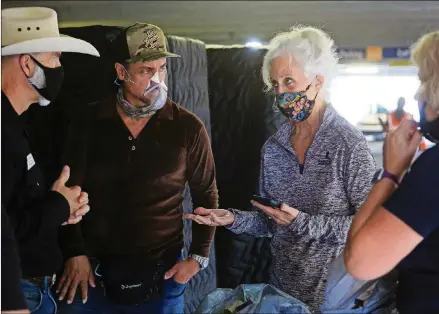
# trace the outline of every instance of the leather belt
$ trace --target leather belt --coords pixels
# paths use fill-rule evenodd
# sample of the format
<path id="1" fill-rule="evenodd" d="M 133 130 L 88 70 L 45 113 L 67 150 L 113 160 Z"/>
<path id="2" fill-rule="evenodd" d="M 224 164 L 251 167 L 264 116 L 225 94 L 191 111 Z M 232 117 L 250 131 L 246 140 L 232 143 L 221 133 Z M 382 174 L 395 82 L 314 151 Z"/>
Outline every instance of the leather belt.
<path id="1" fill-rule="evenodd" d="M 45 279 L 48 278 L 48 283 L 49 287 L 52 287 L 56 280 L 56 276 L 54 274 L 52 277 L 48 276 L 36 277 L 24 277 L 23 280 L 27 281 L 39 287 L 42 287 L 44 284 Z"/>

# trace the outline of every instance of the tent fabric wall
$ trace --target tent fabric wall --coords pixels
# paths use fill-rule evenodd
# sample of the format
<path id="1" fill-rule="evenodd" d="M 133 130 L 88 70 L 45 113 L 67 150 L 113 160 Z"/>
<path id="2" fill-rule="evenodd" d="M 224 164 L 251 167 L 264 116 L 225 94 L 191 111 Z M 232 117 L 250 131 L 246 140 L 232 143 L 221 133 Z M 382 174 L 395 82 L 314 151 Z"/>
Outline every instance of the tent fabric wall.
<path id="1" fill-rule="evenodd" d="M 179 54 L 182 58 L 168 58 L 168 92 L 171 99 L 193 112 L 203 121 L 210 136 L 210 115 L 208 91 L 207 68 L 207 58 L 205 45 L 203 42 L 191 39 L 173 36 L 167 36 L 168 47 L 171 52 Z M 200 302 L 205 296 L 216 288 L 216 270 L 215 249 L 213 244 L 211 252 L 209 266 L 205 269 L 201 271 L 190 281 L 185 294 L 185 313 L 194 313 Z M 185 235 L 185 247 L 186 257 L 192 236 L 190 222 L 185 221 L 184 233 Z M 186 188 L 183 207 L 185 212 L 192 212 L 193 207 L 188 188 Z"/>
<path id="2" fill-rule="evenodd" d="M 216 47 L 207 49 L 209 93 L 212 130 L 212 144 L 217 170 L 217 180 L 219 191 L 221 208 L 233 208 L 245 210 L 252 209 L 249 202 L 253 194 L 258 193 L 258 186 L 261 148 L 267 139 L 276 131 L 283 119 L 279 114 L 274 112 L 272 108 L 273 100 L 265 94 L 261 74 L 262 60 L 266 50 L 241 47 Z M 247 235 L 235 235 L 223 228 L 218 228 L 216 236 L 218 287 L 235 288 L 238 284 L 251 283 L 268 283 L 268 271 L 271 263 L 270 242 L 268 238 L 257 238 Z"/>
<path id="3" fill-rule="evenodd" d="M 32 105 L 26 114 L 28 122 L 30 141 L 35 153 L 35 157 L 43 169 L 47 182 L 52 182 L 57 179 L 61 170 L 60 160 L 70 121 L 86 118 L 89 114 L 92 105 L 109 94 L 116 91 L 116 87 L 113 83 L 115 78 L 114 65 L 111 55 L 111 41 L 122 29 L 118 27 L 96 25 L 92 26 L 75 28 L 60 28 L 61 33 L 82 39 L 93 44 L 99 52 L 102 57 L 96 57 L 82 54 L 70 53 L 62 53 L 61 62 L 64 68 L 64 80 L 61 92 L 55 101 L 45 108 L 37 105 Z"/>
<path id="4" fill-rule="evenodd" d="M 113 50 L 112 41 L 120 31 L 120 27 L 94 25 L 85 27 L 60 29 L 61 33 L 85 40 L 93 44 L 102 56 L 98 58 L 91 56 L 64 52 L 61 61 L 65 69 L 65 79 L 61 93 L 57 100 L 49 106 L 44 108 L 34 105 L 27 114 L 28 126 L 32 144 L 37 160 L 46 161 L 42 165 L 48 182 L 53 182 L 59 174 L 61 167 L 59 158 L 61 154 L 69 122 L 73 119 L 82 119 L 86 118 L 94 104 L 108 95 L 116 92 Z M 168 60 L 168 95 L 175 102 L 187 108 L 201 118 L 210 133 L 210 118 L 207 82 L 207 60 L 205 46 L 202 42 L 186 38 L 167 36 L 169 49 L 182 57 Z M 208 293 L 216 288 L 215 250 L 212 246 L 211 261 L 209 267 L 201 272 L 190 281 L 185 293 L 185 312 L 193 313 L 201 300 Z M 191 238 L 191 224 L 186 222 L 184 227 L 185 241 L 185 250 L 187 253 Z M 185 189 L 184 212 L 192 212 L 192 205 L 189 189 Z"/>

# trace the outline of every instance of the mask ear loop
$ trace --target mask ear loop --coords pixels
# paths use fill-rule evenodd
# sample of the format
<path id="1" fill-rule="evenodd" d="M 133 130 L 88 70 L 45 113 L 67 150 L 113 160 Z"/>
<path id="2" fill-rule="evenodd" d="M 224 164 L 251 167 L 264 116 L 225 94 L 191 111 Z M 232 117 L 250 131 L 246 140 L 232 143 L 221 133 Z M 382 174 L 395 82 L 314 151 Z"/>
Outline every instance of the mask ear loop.
<path id="1" fill-rule="evenodd" d="M 318 91 L 317 91 L 315 96 L 313 100 L 314 103 L 319 93 Z"/>
<path id="2" fill-rule="evenodd" d="M 124 66 L 123 68 L 124 70 L 128 76 L 128 80 L 121 80 L 116 76 L 115 80 L 114 81 L 114 85 L 115 83 L 118 87 L 119 86 L 122 84 L 118 82 L 121 81 L 121 82 L 124 81 L 130 82 L 134 84 L 137 84 L 133 81 L 132 81 L 130 76 L 128 72 Z"/>
<path id="3" fill-rule="evenodd" d="M 420 120 L 421 122 L 424 118 L 425 120 L 425 110 L 427 106 L 428 102 L 427 101 L 423 101 L 421 105 L 421 109 L 419 113 L 420 113 Z"/>
<path id="4" fill-rule="evenodd" d="M 278 100 L 277 102 L 277 97 L 278 96 L 274 95 L 273 104 L 272 103 L 272 108 L 274 112 L 280 112 L 280 111 L 277 104 Z"/>
<path id="5" fill-rule="evenodd" d="M 315 96 L 313 100 L 312 100 L 314 103 L 319 93 L 319 91 L 317 91 Z M 312 84 L 312 81 L 308 86 L 305 91 L 306 93 L 308 91 Z M 316 75 L 315 80 L 317 77 Z"/>
<path id="6" fill-rule="evenodd" d="M 272 108 L 273 111 L 277 113 L 281 111 L 280 110 L 278 106 L 278 99 L 279 95 L 277 94 L 276 93 L 274 88 L 273 87 L 267 92 L 266 97 L 273 97 Z"/>
<path id="7" fill-rule="evenodd" d="M 39 66 L 42 68 L 46 67 L 40 63 L 35 57 L 30 54 L 29 55 L 29 56 L 31 59 L 32 60 Z"/>
<path id="8" fill-rule="evenodd" d="M 125 68 L 124 66 L 124 70 L 128 76 L 128 80 L 123 79 L 125 80 L 125 81 L 133 83 L 134 84 L 138 84 L 136 82 L 132 81 L 130 76 L 128 72 Z"/>

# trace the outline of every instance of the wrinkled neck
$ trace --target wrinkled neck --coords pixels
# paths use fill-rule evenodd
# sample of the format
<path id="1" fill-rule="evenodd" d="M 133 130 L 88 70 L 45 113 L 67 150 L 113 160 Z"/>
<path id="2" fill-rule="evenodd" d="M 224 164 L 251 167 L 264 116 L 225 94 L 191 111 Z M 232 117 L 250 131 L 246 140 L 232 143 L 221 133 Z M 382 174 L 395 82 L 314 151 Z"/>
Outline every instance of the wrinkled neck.
<path id="1" fill-rule="evenodd" d="M 326 105 L 323 101 L 316 99 L 316 103 L 315 103 L 313 111 L 309 118 L 304 121 L 295 123 L 294 122 L 292 126 L 293 130 L 292 135 L 303 138 L 314 137 L 321 125 L 323 120 L 323 115 L 326 109 Z"/>

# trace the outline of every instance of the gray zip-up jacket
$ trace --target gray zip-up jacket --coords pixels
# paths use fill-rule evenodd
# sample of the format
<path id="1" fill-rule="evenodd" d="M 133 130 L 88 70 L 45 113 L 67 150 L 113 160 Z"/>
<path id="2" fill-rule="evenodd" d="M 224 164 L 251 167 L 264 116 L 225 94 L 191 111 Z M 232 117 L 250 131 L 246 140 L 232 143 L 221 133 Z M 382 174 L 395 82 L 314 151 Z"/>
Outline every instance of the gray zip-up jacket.
<path id="1" fill-rule="evenodd" d="M 260 195 L 283 202 L 299 210 L 299 214 L 289 226 L 283 227 L 277 224 L 260 211 L 235 211 L 235 222 L 227 228 L 235 233 L 245 233 L 258 237 L 272 237 L 271 246 L 273 261 L 270 279 L 271 284 L 298 299 L 308 304 L 315 312 L 323 301 L 328 267 L 342 253 L 353 216 L 362 204 L 370 189 L 373 176 L 376 171 L 376 163 L 363 135 L 336 112 L 332 107 L 328 105 L 321 125 L 307 153 L 303 168 L 299 164 L 296 155 L 290 144 L 291 122 L 285 122 L 273 136 L 268 139 L 262 150 L 261 162 Z"/>

